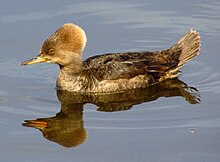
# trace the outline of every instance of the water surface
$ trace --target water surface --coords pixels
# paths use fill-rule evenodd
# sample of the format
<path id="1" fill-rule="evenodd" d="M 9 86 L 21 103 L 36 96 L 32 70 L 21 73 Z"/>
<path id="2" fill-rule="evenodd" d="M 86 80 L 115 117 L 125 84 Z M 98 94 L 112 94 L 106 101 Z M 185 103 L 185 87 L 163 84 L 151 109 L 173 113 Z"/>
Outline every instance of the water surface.
<path id="1" fill-rule="evenodd" d="M 219 108 L 220 88 L 219 58 L 220 20 L 220 4 L 217 0 L 183 1 L 178 0 L 174 2 L 162 2 L 158 0 L 150 1 L 93 1 L 35 1 L 10 1 L 2 0 L 0 13 L 1 34 L 0 41 L 1 50 L 0 71 L 0 124 L 1 128 L 0 141 L 0 161 L 54 161 L 143 161 L 219 161 L 220 140 L 219 133 L 220 112 Z M 166 49 L 180 38 L 192 27 L 200 31 L 202 42 L 201 54 L 195 59 L 185 65 L 179 79 L 193 89 L 186 89 L 202 101 L 198 104 L 187 101 L 180 89 L 174 91 L 156 87 L 150 90 L 142 92 L 134 92 L 136 98 L 131 98 L 127 101 L 128 94 L 123 97 L 116 97 L 124 100 L 117 101 L 112 97 L 112 105 L 102 104 L 107 98 L 98 98 L 99 104 L 96 102 L 88 103 L 92 98 L 83 98 L 79 96 L 61 95 L 55 90 L 55 81 L 58 69 L 57 65 L 36 65 L 25 67 L 20 67 L 20 62 L 38 54 L 42 41 L 61 25 L 68 22 L 75 22 L 86 30 L 88 41 L 83 57 L 84 59 L 97 54 L 112 52 L 127 51 L 157 50 Z M 46 129 L 47 123 L 52 123 L 50 129 Z M 170 85 L 179 85 L 175 82 Z M 68 138 L 64 138 L 65 132 Z M 75 131 L 75 135 L 70 133 Z"/>

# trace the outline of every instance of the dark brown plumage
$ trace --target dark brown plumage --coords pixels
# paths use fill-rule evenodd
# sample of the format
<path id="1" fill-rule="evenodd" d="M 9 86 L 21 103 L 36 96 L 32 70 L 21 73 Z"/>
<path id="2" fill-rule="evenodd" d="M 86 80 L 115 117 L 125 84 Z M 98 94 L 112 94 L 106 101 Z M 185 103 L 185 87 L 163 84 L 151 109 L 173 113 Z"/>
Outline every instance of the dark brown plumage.
<path id="1" fill-rule="evenodd" d="M 22 65 L 44 62 L 51 62 L 59 64 L 60 68 L 60 72 L 57 81 L 57 87 L 68 91 L 88 93 L 95 92 L 95 93 L 114 92 L 119 92 L 131 89 L 146 87 L 169 78 L 174 78 L 178 77 L 178 72 L 184 63 L 198 55 L 200 48 L 200 37 L 198 32 L 192 29 L 178 42 L 167 50 L 152 52 L 136 52 L 112 53 L 94 56 L 82 61 L 82 52 L 86 43 L 86 38 L 85 33 L 79 26 L 72 24 L 65 24 L 53 34 L 47 38 L 42 47 L 39 55 L 34 59 L 23 62 Z"/>

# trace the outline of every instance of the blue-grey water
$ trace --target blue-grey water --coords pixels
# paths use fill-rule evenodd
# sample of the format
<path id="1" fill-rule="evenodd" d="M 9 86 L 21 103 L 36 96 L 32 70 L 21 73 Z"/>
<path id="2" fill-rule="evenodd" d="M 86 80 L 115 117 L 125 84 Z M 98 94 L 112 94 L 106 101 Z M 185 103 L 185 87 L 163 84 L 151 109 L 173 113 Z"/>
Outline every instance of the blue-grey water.
<path id="1" fill-rule="evenodd" d="M 159 161 L 174 162 L 183 162 L 187 161 L 200 162 L 220 162 L 220 77 L 219 66 L 220 58 L 219 54 L 220 48 L 220 2 L 216 0 L 204 0 L 192 1 L 186 0 L 167 1 L 153 0 L 145 1 L 139 0 L 99 1 L 89 0 L 85 1 L 73 0 L 62 1 L 54 0 L 45 1 L 11 0 L 0 0 L 0 7 L 0 70 L 0 126 L 1 130 L 0 137 L 0 161 L 9 162 L 13 161 L 24 162 L 72 161 L 87 162 L 120 162 L 124 161 L 131 162 L 155 162 Z M 185 34 L 190 28 L 194 28 L 200 32 L 202 41 L 200 56 L 185 65 L 179 78 L 184 82 L 198 90 L 201 102 L 197 104 L 190 104 L 182 97 L 161 97 L 150 102 L 145 102 L 135 105 L 127 111 L 116 111 L 112 112 L 98 111 L 94 104 L 85 104 L 83 108 L 74 112 L 66 119 L 71 126 L 80 127 L 78 134 L 69 140 L 75 139 L 78 143 L 71 147 L 65 147 L 65 143 L 59 142 L 63 140 L 62 136 L 55 140 L 56 133 L 49 136 L 38 129 L 22 126 L 25 120 L 35 120 L 39 118 L 50 118 L 56 116 L 60 111 L 62 103 L 58 100 L 58 96 L 55 87 L 55 82 L 58 69 L 57 65 L 45 64 L 21 67 L 20 62 L 33 57 L 38 54 L 41 45 L 46 37 L 53 33 L 59 27 L 66 22 L 73 22 L 81 26 L 87 32 L 88 42 L 83 57 L 84 59 L 97 54 L 126 51 L 159 50 L 168 48 Z M 55 125 L 63 121 L 56 118 Z M 84 137 L 81 141 L 76 138 Z M 73 114 L 75 120 L 71 120 Z M 72 127 L 65 130 L 71 130 Z"/>

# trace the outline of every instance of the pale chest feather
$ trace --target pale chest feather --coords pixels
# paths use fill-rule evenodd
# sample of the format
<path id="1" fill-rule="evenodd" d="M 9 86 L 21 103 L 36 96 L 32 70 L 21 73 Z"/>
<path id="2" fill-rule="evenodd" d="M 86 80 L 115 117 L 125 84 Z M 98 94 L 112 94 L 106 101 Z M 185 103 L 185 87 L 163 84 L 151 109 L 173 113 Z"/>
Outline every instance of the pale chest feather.
<path id="1" fill-rule="evenodd" d="M 57 79 L 57 88 L 59 89 L 71 91 L 75 92 L 79 92 L 84 91 L 85 88 L 84 88 L 87 81 L 86 82 L 86 78 L 78 75 L 68 75 L 64 73 L 61 70 L 60 72 Z"/>
<path id="2" fill-rule="evenodd" d="M 60 73 L 58 78 L 57 81 L 57 85 L 58 89 L 61 89 L 70 91 L 74 92 L 91 93 L 91 92 L 96 93 L 100 93 L 107 92 L 105 93 L 114 92 L 119 92 L 131 89 L 140 88 L 141 88 L 149 86 L 150 76 L 146 75 L 141 75 L 128 79 L 107 80 L 98 81 L 95 77 L 91 76 L 89 76 L 91 77 L 78 75 L 72 76 L 61 73 Z"/>

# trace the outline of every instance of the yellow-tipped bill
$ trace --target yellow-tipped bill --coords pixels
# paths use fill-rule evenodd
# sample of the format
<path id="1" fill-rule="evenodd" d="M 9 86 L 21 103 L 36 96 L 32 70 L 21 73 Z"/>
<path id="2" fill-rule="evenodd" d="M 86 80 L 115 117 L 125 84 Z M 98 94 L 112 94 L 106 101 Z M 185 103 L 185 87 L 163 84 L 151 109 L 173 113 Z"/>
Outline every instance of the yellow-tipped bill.
<path id="1" fill-rule="evenodd" d="M 47 127 L 48 127 L 48 122 L 47 121 L 39 120 L 25 120 L 25 123 L 21 124 L 24 126 L 31 127 L 39 129 L 43 129 Z"/>
<path id="2" fill-rule="evenodd" d="M 35 57 L 35 58 L 22 62 L 21 65 L 27 65 L 40 63 L 47 62 L 47 59 L 43 58 L 39 56 Z"/>

